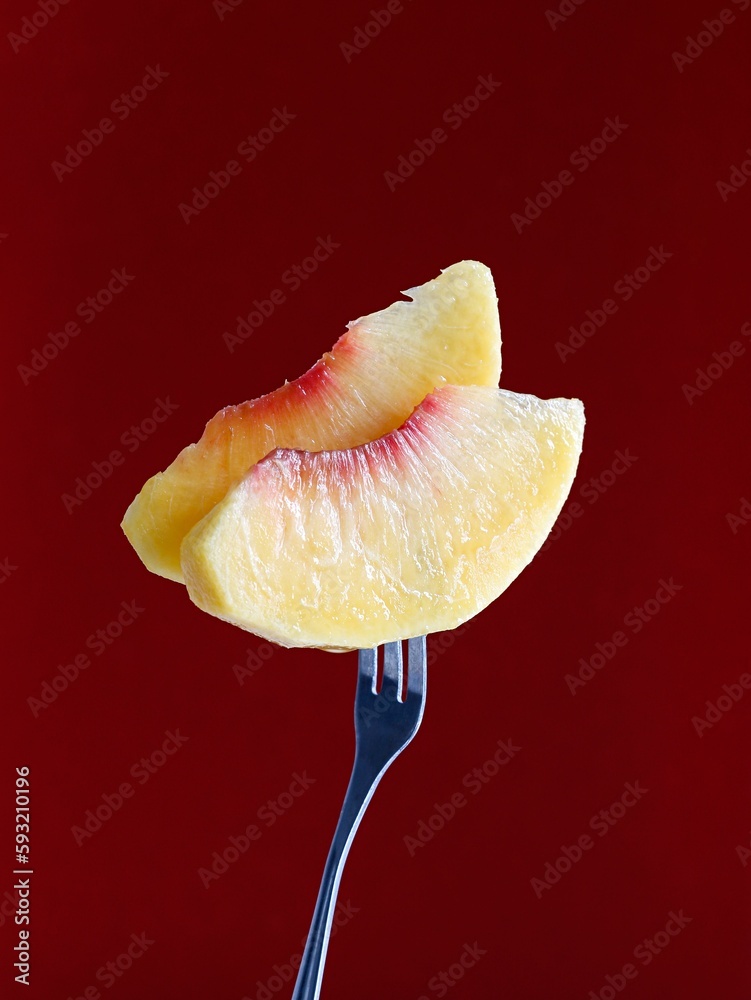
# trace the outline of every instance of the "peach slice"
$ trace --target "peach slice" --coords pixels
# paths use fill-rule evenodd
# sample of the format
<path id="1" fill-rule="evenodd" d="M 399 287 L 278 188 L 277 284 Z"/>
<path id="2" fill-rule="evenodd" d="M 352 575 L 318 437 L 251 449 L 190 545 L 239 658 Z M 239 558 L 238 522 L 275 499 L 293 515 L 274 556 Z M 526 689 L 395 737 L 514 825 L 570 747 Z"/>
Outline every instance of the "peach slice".
<path id="1" fill-rule="evenodd" d="M 201 609 L 282 645 L 336 649 L 363 647 L 453 628 L 477 614 L 499 595 L 532 559 L 551 529 L 572 485 L 582 444 L 585 417 L 581 401 L 572 399 L 543 400 L 494 388 L 443 386 L 428 396 L 399 430 L 354 449 L 317 452 L 278 449 L 260 461 L 182 541 L 182 566 L 190 597 Z"/>
<path id="2" fill-rule="evenodd" d="M 253 464 L 278 446 L 308 450 L 350 448 L 375 439 L 398 427 L 432 389 L 444 383 L 498 385 L 501 366 L 501 340 L 495 287 L 489 268 L 475 261 L 462 261 L 444 270 L 439 277 L 405 292 L 413 301 L 398 301 L 385 309 L 351 322 L 334 347 L 303 376 L 260 398 L 221 410 L 209 421 L 200 440 L 184 449 L 167 469 L 150 478 L 128 509 L 122 523 L 123 530 L 148 570 L 181 582 L 180 545 L 187 532 L 216 505 Z"/>

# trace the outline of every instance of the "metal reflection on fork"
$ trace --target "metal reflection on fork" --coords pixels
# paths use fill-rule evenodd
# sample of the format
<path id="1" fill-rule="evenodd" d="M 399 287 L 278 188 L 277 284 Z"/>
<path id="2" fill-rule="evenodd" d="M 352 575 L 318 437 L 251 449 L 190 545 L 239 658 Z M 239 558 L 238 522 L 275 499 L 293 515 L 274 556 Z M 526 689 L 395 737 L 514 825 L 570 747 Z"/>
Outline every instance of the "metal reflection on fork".
<path id="1" fill-rule="evenodd" d="M 359 649 L 359 670 L 355 701 L 356 750 L 353 769 L 323 874 L 321 885 L 292 1000 L 318 1000 L 341 875 L 351 844 L 365 811 L 382 776 L 393 761 L 414 737 L 423 717 L 426 691 L 426 636 L 408 639 L 408 657 L 405 693 L 401 642 L 391 642 L 375 649 Z M 379 648 L 383 648 L 383 680 L 377 690 L 377 661 Z"/>

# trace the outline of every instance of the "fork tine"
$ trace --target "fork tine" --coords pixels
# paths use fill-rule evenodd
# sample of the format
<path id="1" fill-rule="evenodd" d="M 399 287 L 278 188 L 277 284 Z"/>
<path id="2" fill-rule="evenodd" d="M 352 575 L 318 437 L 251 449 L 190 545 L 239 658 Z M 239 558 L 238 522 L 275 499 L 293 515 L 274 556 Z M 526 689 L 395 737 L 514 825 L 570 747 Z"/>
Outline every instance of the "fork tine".
<path id="1" fill-rule="evenodd" d="M 407 702 L 423 699 L 426 685 L 427 660 L 426 635 L 408 639 Z"/>
<path id="2" fill-rule="evenodd" d="M 372 649 L 368 648 L 359 649 L 358 654 L 358 694 L 361 694 L 361 684 L 365 689 L 369 689 L 371 693 L 375 694 L 376 688 L 378 647 Z"/>
<path id="3" fill-rule="evenodd" d="M 383 681 L 380 693 L 388 700 L 401 700 L 403 669 L 402 646 L 401 641 L 384 643 L 384 660 Z"/>

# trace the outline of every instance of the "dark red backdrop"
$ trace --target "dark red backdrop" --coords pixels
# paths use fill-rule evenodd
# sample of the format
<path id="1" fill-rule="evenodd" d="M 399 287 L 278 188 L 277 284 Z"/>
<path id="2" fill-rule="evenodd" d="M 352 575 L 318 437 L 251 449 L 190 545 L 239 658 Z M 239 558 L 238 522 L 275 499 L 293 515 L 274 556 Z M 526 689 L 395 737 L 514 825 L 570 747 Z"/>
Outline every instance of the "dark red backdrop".
<path id="1" fill-rule="evenodd" d="M 146 573 L 118 528 L 122 513 L 146 477 L 167 464 L 221 405 L 257 396 L 302 373 L 353 320 L 466 256 L 489 264 L 497 282 L 504 339 L 504 387 L 584 399 L 589 423 L 571 511 L 527 572 L 448 649 L 433 637 L 429 700 L 422 732 L 380 787 L 354 844 L 341 888 L 343 925 L 332 942 L 323 997 L 634 998 L 747 998 L 751 984 L 747 856 L 751 825 L 747 622 L 749 369 L 748 228 L 750 203 L 749 55 L 751 9 L 707 3 L 564 2 L 556 18 L 542 4 L 390 4 L 391 24 L 375 23 L 369 3 L 298 5 L 262 2 L 128 4 L 12 0 L 3 7 L 4 165 L 2 216 L 4 440 L 0 591 L 5 616 L 0 848 L 0 991 L 40 998 L 289 997 L 283 978 L 306 930 L 351 763 L 355 657 L 275 649 L 194 609 L 182 587 Z M 31 768 L 31 989 L 13 983 L 13 787 L 16 766 Z M 232 353 L 222 335 L 277 287 L 286 300 Z M 201 872 L 254 822 L 262 835 L 210 882 Z M 179 210 L 231 159 L 242 168 L 201 211 Z M 319 237 L 337 247 L 297 289 L 284 273 L 310 255 Z M 116 450 L 123 459 L 90 495 L 75 503 L 75 485 Z M 522 749 L 483 785 L 472 780 L 502 739 Z M 122 273 L 98 313 L 85 304 L 113 279 Z M 440 811 L 459 792 L 466 803 L 441 827 Z M 296 799 L 287 794 L 295 772 L 309 785 Z M 160 399 L 170 413 L 156 428 L 149 418 Z M 431 152 L 426 139 L 441 126 L 447 138 Z"/>

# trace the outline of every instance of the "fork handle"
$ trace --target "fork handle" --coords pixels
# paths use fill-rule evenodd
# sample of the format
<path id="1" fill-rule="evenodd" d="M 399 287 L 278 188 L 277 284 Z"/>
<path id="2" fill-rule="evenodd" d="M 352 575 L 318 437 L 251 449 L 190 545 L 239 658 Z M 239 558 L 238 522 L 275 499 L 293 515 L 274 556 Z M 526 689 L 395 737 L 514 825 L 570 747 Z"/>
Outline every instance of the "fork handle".
<path id="1" fill-rule="evenodd" d="M 293 995 L 291 1000 L 319 1000 L 325 962 L 341 876 L 351 844 L 366 808 L 386 767 L 379 770 L 364 758 L 357 755 L 344 801 L 325 866 L 321 884 Z"/>

